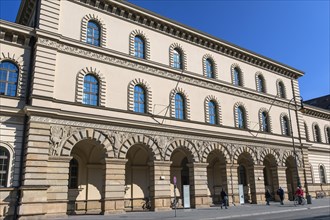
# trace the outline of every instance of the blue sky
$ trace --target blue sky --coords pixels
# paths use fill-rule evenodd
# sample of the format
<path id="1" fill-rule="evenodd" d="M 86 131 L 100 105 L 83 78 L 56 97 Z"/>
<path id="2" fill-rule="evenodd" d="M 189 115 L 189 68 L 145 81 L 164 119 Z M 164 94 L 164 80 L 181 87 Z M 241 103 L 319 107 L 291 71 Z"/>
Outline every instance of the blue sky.
<path id="1" fill-rule="evenodd" d="M 329 21 L 330 20 L 329 13 L 330 9 L 329 0 L 320 1 L 314 0 L 293 0 L 289 1 L 279 0 L 275 1 L 249 0 L 230 0 L 226 1 L 218 0 L 128 0 L 132 3 L 166 17 L 234 44 L 270 58 L 305 72 L 305 76 L 301 77 L 299 81 L 301 94 L 305 100 L 330 94 L 329 45 L 329 32 L 330 28 Z M 21 0 L 0 0 L 1 11 L 0 18 L 5 20 L 14 21 Z"/>

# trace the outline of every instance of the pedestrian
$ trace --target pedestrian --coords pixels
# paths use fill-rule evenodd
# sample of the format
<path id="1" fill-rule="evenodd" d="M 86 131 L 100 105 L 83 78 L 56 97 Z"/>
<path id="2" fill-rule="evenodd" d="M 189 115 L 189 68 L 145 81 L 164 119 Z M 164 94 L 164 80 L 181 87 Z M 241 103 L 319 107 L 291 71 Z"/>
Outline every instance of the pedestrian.
<path id="1" fill-rule="evenodd" d="M 266 202 L 267 202 L 266 205 L 271 205 L 269 204 L 271 197 L 271 193 L 270 195 L 269 189 L 267 189 L 265 194 Z"/>
<path id="2" fill-rule="evenodd" d="M 281 187 L 281 185 L 277 191 L 277 195 L 280 197 L 280 201 L 281 205 L 284 205 L 283 201 L 284 199 L 284 191 Z"/>
<path id="3" fill-rule="evenodd" d="M 227 205 L 228 197 L 227 193 L 225 192 L 223 188 L 222 187 L 221 196 L 221 200 L 222 198 L 221 205 L 221 210 L 224 204 L 225 208 L 226 209 L 227 209 Z"/>

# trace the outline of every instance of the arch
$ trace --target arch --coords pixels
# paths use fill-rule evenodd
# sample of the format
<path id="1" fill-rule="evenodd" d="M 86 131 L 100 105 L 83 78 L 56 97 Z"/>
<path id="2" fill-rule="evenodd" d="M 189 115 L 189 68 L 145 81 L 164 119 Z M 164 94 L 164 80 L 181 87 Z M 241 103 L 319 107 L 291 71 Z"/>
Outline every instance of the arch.
<path id="1" fill-rule="evenodd" d="M 146 113 L 152 113 L 152 93 L 151 88 L 148 82 L 142 79 L 138 78 L 133 80 L 128 84 L 128 110 L 133 111 L 134 111 L 134 88 L 136 85 L 140 85 L 141 86 L 145 89 L 146 99 Z"/>
<path id="2" fill-rule="evenodd" d="M 136 135 L 132 137 L 124 142 L 119 149 L 118 158 L 123 159 L 125 159 L 128 151 L 133 145 L 139 144 L 143 144 L 149 147 L 153 155 L 155 160 L 159 161 L 162 159 L 162 155 L 158 145 L 156 141 L 152 139 L 152 138 L 145 135 Z"/>
<path id="3" fill-rule="evenodd" d="M 187 70 L 187 62 L 186 53 L 183 49 L 182 46 L 178 43 L 174 43 L 170 45 L 169 50 L 169 58 L 170 66 L 173 67 L 174 63 L 174 58 L 173 53 L 175 49 L 179 50 L 181 53 L 182 65 L 182 69 L 183 71 Z"/>
<path id="4" fill-rule="evenodd" d="M 320 183 L 322 184 L 326 184 L 327 182 L 326 170 L 324 165 L 323 164 L 319 164 L 318 168 L 319 174 Z"/>
<path id="5" fill-rule="evenodd" d="M 235 127 L 237 128 L 239 127 L 238 118 L 237 108 L 239 107 L 243 107 L 244 111 L 245 119 L 245 128 L 248 129 L 249 129 L 249 119 L 248 110 L 247 112 L 246 107 L 244 103 L 242 102 L 238 102 L 234 104 L 234 111 Z"/>
<path id="6" fill-rule="evenodd" d="M 224 157 L 226 159 L 226 163 L 231 163 L 230 154 L 228 150 L 225 146 L 222 145 L 217 143 L 214 143 L 207 146 L 202 153 L 201 157 L 201 161 L 202 163 L 206 163 L 207 162 L 207 158 L 209 154 L 213 151 L 217 151 L 221 152 L 221 153 Z"/>
<path id="7" fill-rule="evenodd" d="M 82 103 L 83 99 L 83 91 L 84 77 L 88 74 L 94 75 L 98 80 L 99 82 L 99 106 L 103 106 L 103 108 L 106 104 L 106 87 L 107 89 L 105 78 L 101 73 L 94 68 L 94 69 L 91 67 L 87 67 L 85 68 L 80 70 L 77 75 L 76 80 L 76 102 Z"/>
<path id="8" fill-rule="evenodd" d="M 238 162 L 238 159 L 240 155 L 244 153 L 248 153 L 250 156 L 252 160 L 253 164 L 257 165 L 256 164 L 258 163 L 257 156 L 256 152 L 251 148 L 247 146 L 239 146 L 241 147 L 237 148 L 233 156 L 233 162 L 236 163 Z"/>
<path id="9" fill-rule="evenodd" d="M 287 160 L 290 156 L 294 158 L 295 160 L 295 157 L 293 151 L 285 151 L 282 158 L 282 166 L 284 167 L 286 166 L 286 162 Z M 301 159 L 297 153 L 296 152 L 297 156 L 297 166 L 300 167 L 301 167 Z"/>
<path id="10" fill-rule="evenodd" d="M 239 78 L 240 76 L 240 86 L 242 86 L 243 87 L 245 83 L 244 82 L 243 72 L 242 69 L 239 64 L 235 63 L 231 65 L 231 70 L 232 84 L 236 85 L 235 84 L 235 75 L 234 77 L 235 70 L 236 68 L 239 72 L 240 74 Z"/>
<path id="11" fill-rule="evenodd" d="M 85 15 L 82 19 L 81 28 L 81 40 L 82 42 L 86 42 L 87 30 L 87 26 L 89 21 L 93 21 L 99 24 L 101 30 L 100 31 L 100 46 L 102 47 L 106 47 L 106 26 L 104 22 L 98 15 L 92 14 L 87 14 L 89 15 Z"/>
<path id="12" fill-rule="evenodd" d="M 11 62 L 18 67 L 18 72 L 17 87 L 16 96 L 20 96 L 25 97 L 26 87 L 27 68 L 27 67 L 24 63 L 23 55 L 19 56 L 16 56 L 16 54 L 11 54 L 10 52 L 6 53 L 2 52 L 0 56 L 0 63 L 8 61 L 9 62 Z"/>
<path id="13" fill-rule="evenodd" d="M 6 185 L 5 187 L 10 187 L 12 185 L 13 179 L 13 174 L 15 163 L 15 152 L 13 146 L 6 142 L 0 141 L 0 147 L 4 148 L 9 154 L 8 162 L 8 166 L 7 171 L 8 171 Z"/>
<path id="14" fill-rule="evenodd" d="M 179 93 L 184 97 L 185 111 L 185 115 L 187 120 L 190 120 L 190 103 L 189 98 L 186 92 L 181 88 L 175 88 L 177 89 L 173 89 L 170 94 L 170 99 L 171 113 L 171 117 L 175 118 L 175 96 L 178 92 Z"/>
<path id="15" fill-rule="evenodd" d="M 322 137 L 320 127 L 318 123 L 316 122 L 315 121 L 312 125 L 312 129 L 313 133 L 314 141 L 315 142 L 321 143 L 322 141 Z"/>
<path id="16" fill-rule="evenodd" d="M 280 161 L 280 156 L 279 152 L 278 152 L 273 149 L 267 148 L 263 150 L 260 154 L 260 163 L 262 163 L 267 155 L 271 155 L 274 156 L 277 166 L 279 166 L 281 164 Z"/>
<path id="17" fill-rule="evenodd" d="M 164 160 L 166 161 L 170 161 L 171 157 L 172 154 L 175 149 L 182 148 L 186 149 L 190 154 L 193 160 L 193 162 L 198 162 L 200 161 L 198 152 L 196 148 L 192 143 L 187 140 L 181 139 L 173 141 L 167 148 L 166 148 L 164 156 Z"/>
<path id="18" fill-rule="evenodd" d="M 261 72 L 259 70 L 258 73 L 257 71 L 255 75 L 256 85 L 256 89 L 258 92 L 267 93 L 267 90 L 265 78 Z M 262 88 L 260 85 L 259 79 L 261 79 L 262 83 Z"/>
<path id="19" fill-rule="evenodd" d="M 213 79 L 218 79 L 218 68 L 214 58 L 211 54 L 205 54 L 202 58 L 203 69 L 203 73 L 206 78 L 207 76 L 207 70 L 206 61 L 209 60 L 211 61 L 213 68 L 213 75 L 214 75 Z"/>
<path id="20" fill-rule="evenodd" d="M 287 114 L 288 113 L 281 113 L 280 118 L 281 129 L 282 135 L 292 136 L 291 135 L 291 123 L 289 118 Z M 287 120 L 287 130 L 286 132 L 286 127 L 284 122 L 284 118 L 288 119 Z"/>
<path id="21" fill-rule="evenodd" d="M 263 112 L 266 112 L 267 116 L 268 127 L 269 131 L 267 132 L 272 133 L 272 122 L 271 117 L 269 113 L 269 110 L 266 108 L 263 107 L 259 109 L 259 123 L 260 131 L 263 131 L 263 115 L 262 117 Z"/>
<path id="22" fill-rule="evenodd" d="M 116 152 L 114 147 L 108 137 L 101 131 L 96 130 L 87 128 L 88 129 L 84 129 L 77 131 L 67 138 L 67 140 L 63 143 L 62 148 L 58 151 L 60 152 L 59 156 L 70 156 L 72 150 L 75 145 L 76 144 L 81 141 L 87 139 L 91 139 L 102 145 L 105 150 L 108 157 L 113 158 L 116 156 Z"/>
<path id="23" fill-rule="evenodd" d="M 204 102 L 205 116 L 205 122 L 208 123 L 210 122 L 209 113 L 209 107 L 208 103 L 211 101 L 213 101 L 215 103 L 216 107 L 217 120 L 216 124 L 221 125 L 222 121 L 221 109 L 218 98 L 213 95 L 210 95 L 206 97 Z"/>
<path id="24" fill-rule="evenodd" d="M 129 36 L 129 53 L 131 56 L 135 56 L 135 37 L 137 36 L 141 37 L 144 41 L 145 51 L 145 59 L 149 60 L 150 58 L 150 41 L 149 39 L 143 31 L 136 29 L 131 32 Z"/>
<path id="25" fill-rule="evenodd" d="M 278 97 L 286 99 L 286 88 L 282 80 L 280 79 L 279 78 L 276 82 L 277 94 Z"/>

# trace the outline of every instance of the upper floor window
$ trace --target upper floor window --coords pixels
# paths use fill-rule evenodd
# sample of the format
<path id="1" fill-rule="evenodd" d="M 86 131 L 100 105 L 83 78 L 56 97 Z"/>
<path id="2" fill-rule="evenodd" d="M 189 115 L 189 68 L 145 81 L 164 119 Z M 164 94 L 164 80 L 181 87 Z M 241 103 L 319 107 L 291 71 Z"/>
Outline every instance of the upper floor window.
<path id="1" fill-rule="evenodd" d="M 217 106 L 214 101 L 210 101 L 208 104 L 209 116 L 209 123 L 212 124 L 217 124 L 218 119 L 217 112 Z"/>
<path id="2" fill-rule="evenodd" d="M 315 141 L 317 142 L 321 142 L 321 137 L 320 130 L 318 125 L 314 125 L 314 129 Z"/>
<path id="3" fill-rule="evenodd" d="M 138 36 L 135 36 L 134 43 L 134 45 L 135 57 L 144 59 L 145 57 L 145 43 L 142 37 Z"/>
<path id="4" fill-rule="evenodd" d="M 91 44 L 95 46 L 100 46 L 100 32 L 101 28 L 100 28 L 99 24 L 94 21 L 89 21 L 87 25 L 87 37 L 86 37 L 88 45 L 89 44 Z"/>
<path id="5" fill-rule="evenodd" d="M 245 111 L 243 107 L 242 106 L 238 106 L 236 111 L 238 112 L 236 112 L 237 116 L 237 122 L 238 128 L 244 128 L 242 129 L 246 128 L 246 124 Z"/>
<path id="6" fill-rule="evenodd" d="M 330 127 L 327 127 L 326 130 L 327 143 L 330 144 Z"/>
<path id="7" fill-rule="evenodd" d="M 233 84 L 237 86 L 242 86 L 242 78 L 240 70 L 236 67 L 234 68 L 233 77 Z"/>
<path id="8" fill-rule="evenodd" d="M 262 127 L 262 131 L 266 132 L 270 132 L 269 124 L 269 120 L 268 113 L 266 112 L 262 112 L 261 117 Z"/>
<path id="9" fill-rule="evenodd" d="M 211 61 L 209 58 L 205 60 L 206 74 L 207 77 L 210 78 L 215 78 L 214 70 L 214 66 L 212 61 Z"/>
<path id="10" fill-rule="evenodd" d="M 88 74 L 84 77 L 84 81 L 83 98 L 83 104 L 86 104 L 96 106 L 99 104 L 99 83 L 96 77 L 90 74 Z"/>
<path id="11" fill-rule="evenodd" d="M 264 77 L 260 75 L 258 75 L 257 78 L 257 91 L 260 92 L 265 93 L 265 86 Z"/>
<path id="12" fill-rule="evenodd" d="M 183 69 L 182 66 L 182 56 L 181 52 L 177 49 L 174 49 L 173 52 L 173 67 L 179 69 Z"/>
<path id="13" fill-rule="evenodd" d="M 284 85 L 282 81 L 278 82 L 278 96 L 282 98 L 286 98 L 285 89 Z"/>
<path id="14" fill-rule="evenodd" d="M 70 161 L 69 168 L 69 189 L 77 189 L 78 187 L 78 161 L 74 158 L 73 157 Z"/>
<path id="15" fill-rule="evenodd" d="M 185 112 L 184 105 L 185 107 L 184 99 L 182 95 L 178 93 L 176 93 L 175 98 L 175 118 L 183 120 L 184 118 L 185 120 Z"/>
<path id="16" fill-rule="evenodd" d="M 5 61 L 0 63 L 0 95 L 12 96 L 16 96 L 17 91 L 18 75 L 18 67 L 14 64 L 11 62 Z"/>
<path id="17" fill-rule="evenodd" d="M 309 136 L 308 128 L 306 123 L 304 123 L 305 133 L 307 142 L 308 141 L 310 141 Z"/>
<path id="18" fill-rule="evenodd" d="M 283 116 L 282 120 L 282 124 L 283 128 L 282 127 L 283 131 L 283 134 L 287 136 L 290 136 L 290 129 L 289 120 L 287 116 Z"/>
<path id="19" fill-rule="evenodd" d="M 0 187 L 7 187 L 8 176 L 9 170 L 9 151 L 5 148 L 0 146 Z"/>
<path id="20" fill-rule="evenodd" d="M 320 183 L 325 184 L 326 182 L 325 170 L 323 165 L 320 165 L 319 170 L 320 179 Z"/>
<path id="21" fill-rule="evenodd" d="M 146 103 L 145 102 L 145 91 L 143 87 L 139 85 L 136 85 L 134 88 L 134 111 L 136 112 L 143 113 L 147 112 L 145 110 Z"/>

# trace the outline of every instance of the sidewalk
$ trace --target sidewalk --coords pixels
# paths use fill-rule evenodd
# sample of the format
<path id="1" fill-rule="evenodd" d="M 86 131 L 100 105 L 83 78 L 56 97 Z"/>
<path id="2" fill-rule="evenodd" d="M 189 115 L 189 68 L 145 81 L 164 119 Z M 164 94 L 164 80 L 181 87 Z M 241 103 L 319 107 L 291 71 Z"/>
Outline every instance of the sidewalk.
<path id="1" fill-rule="evenodd" d="M 288 202 L 283 205 L 278 204 L 280 203 L 271 202 L 269 207 L 264 204 L 248 204 L 233 206 L 231 206 L 227 209 L 220 209 L 220 207 L 214 207 L 199 209 L 178 209 L 175 218 L 175 211 L 151 212 L 130 212 L 123 214 L 117 214 L 104 216 L 100 215 L 91 215 L 69 216 L 65 218 L 52 218 L 55 219 L 60 219 L 73 220 L 77 219 L 86 220 L 103 220 L 107 219 L 116 220 L 128 219 L 141 220 L 163 220 L 167 219 L 186 220 L 206 220 L 227 219 L 231 218 L 248 217 L 245 219 L 253 219 L 252 216 L 281 213 L 292 212 L 298 212 L 304 210 L 308 210 L 329 208 L 330 211 L 330 198 L 326 198 L 322 199 L 313 199 L 312 204 L 301 206 L 294 207 L 293 202 Z"/>

